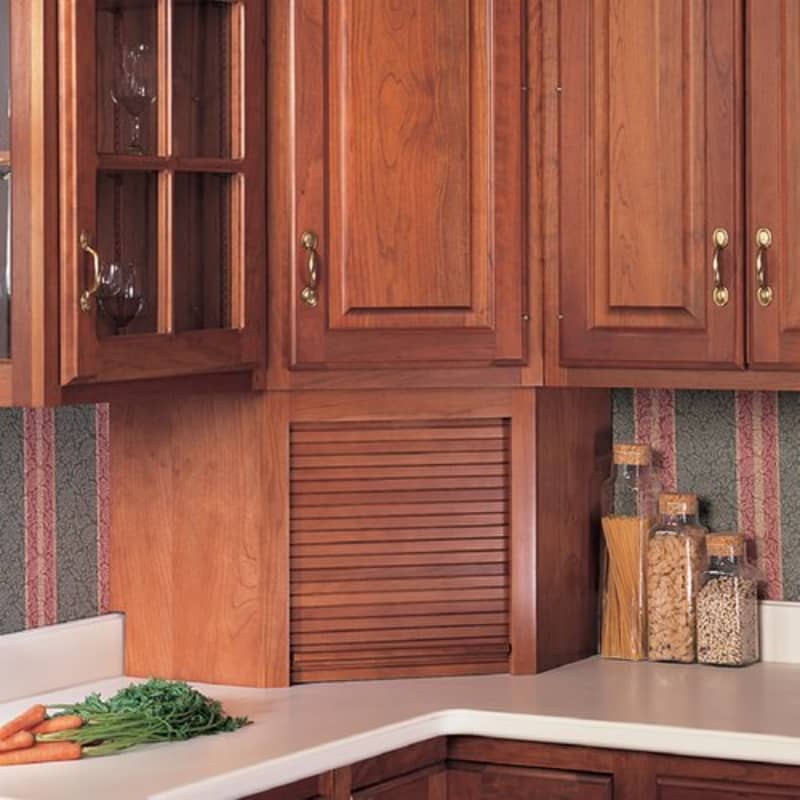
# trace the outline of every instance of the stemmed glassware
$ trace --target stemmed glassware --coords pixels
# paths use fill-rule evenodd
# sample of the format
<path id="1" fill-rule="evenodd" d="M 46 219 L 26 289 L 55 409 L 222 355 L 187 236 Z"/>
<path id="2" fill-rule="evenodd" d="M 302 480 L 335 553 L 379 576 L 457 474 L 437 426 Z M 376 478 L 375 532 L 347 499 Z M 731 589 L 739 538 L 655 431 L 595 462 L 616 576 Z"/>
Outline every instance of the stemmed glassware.
<path id="1" fill-rule="evenodd" d="M 130 153 L 141 155 L 143 151 L 141 139 L 141 117 L 156 100 L 156 77 L 153 54 L 149 46 L 143 43 L 137 43 L 133 45 L 122 45 L 115 58 L 113 87 L 111 91 L 112 100 L 130 116 L 130 139 L 127 148 Z"/>
<path id="2" fill-rule="evenodd" d="M 138 273 L 133 264 L 110 263 L 105 265 L 101 275 L 100 285 L 97 293 L 98 305 L 103 314 L 111 320 L 115 327 L 115 333 L 120 333 L 140 314 L 144 306 L 144 296 Z"/>

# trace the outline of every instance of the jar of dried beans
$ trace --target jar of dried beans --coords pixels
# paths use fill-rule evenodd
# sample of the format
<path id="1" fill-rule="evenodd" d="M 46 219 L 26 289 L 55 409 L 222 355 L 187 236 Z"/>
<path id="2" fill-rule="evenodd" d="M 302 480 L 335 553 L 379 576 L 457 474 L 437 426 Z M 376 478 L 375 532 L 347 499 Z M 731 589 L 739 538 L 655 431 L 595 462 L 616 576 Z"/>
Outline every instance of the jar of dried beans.
<path id="1" fill-rule="evenodd" d="M 697 641 L 698 661 L 707 664 L 741 666 L 755 662 L 759 657 L 758 629 L 757 572 L 747 561 L 745 537 L 739 533 L 716 533 L 707 535 L 708 566 L 703 587 L 699 593 L 697 601 Z"/>
<path id="2" fill-rule="evenodd" d="M 696 658 L 696 599 L 702 584 L 706 562 L 705 529 L 698 522 L 698 502 L 695 494 L 661 494 L 658 503 L 660 519 L 651 532 L 647 552 L 648 657 L 652 661 L 694 662 Z"/>

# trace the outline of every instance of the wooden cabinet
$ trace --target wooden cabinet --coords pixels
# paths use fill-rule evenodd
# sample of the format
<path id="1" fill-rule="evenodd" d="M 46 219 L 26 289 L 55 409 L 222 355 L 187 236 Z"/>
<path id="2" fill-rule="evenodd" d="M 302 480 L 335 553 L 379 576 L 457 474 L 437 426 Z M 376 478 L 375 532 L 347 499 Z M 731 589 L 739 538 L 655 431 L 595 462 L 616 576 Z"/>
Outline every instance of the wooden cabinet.
<path id="1" fill-rule="evenodd" d="M 299 783 L 257 796 L 261 800 L 309 800 L 312 787 L 328 787 L 319 793 L 327 800 L 486 800 L 768 800 L 797 800 L 800 796 L 800 768 L 757 763 L 690 758 L 638 752 L 461 736 L 430 740 L 372 758 Z"/>
<path id="2" fill-rule="evenodd" d="M 742 49 L 742 3 L 725 0 L 700 0 L 683 3 L 643 3 L 638 0 L 589 0 L 564 3 L 560 19 L 560 263 L 559 309 L 562 366 L 742 366 L 744 359 L 741 330 L 744 304 L 741 256 L 743 252 L 741 162 L 743 92 L 739 65 Z M 713 238 L 716 227 L 727 231 L 727 246 L 719 252 L 719 282 L 728 296 L 714 293 Z"/>
<path id="3" fill-rule="evenodd" d="M 1 0 L 0 5 L 0 359 L 0 405 L 35 405 L 96 400 L 150 378 L 168 379 L 170 387 L 203 388 L 212 374 L 222 388 L 250 388 L 265 359 L 265 171 L 264 144 L 265 17 L 263 3 L 245 0 L 214 4 L 191 0 Z"/>
<path id="4" fill-rule="evenodd" d="M 392 366 L 423 363 L 519 364 L 525 357 L 527 302 L 523 263 L 525 236 L 524 194 L 525 18 L 522 1 L 388 0 L 301 0 L 291 5 L 289 99 L 291 147 L 288 174 L 291 219 L 290 366 L 300 368 Z"/>
<path id="5" fill-rule="evenodd" d="M 559 17 L 547 1 L 544 16 L 558 31 L 560 59 L 550 72 L 559 90 L 549 112 L 559 120 L 559 178 L 550 191 L 557 191 L 559 280 L 550 284 L 552 317 L 548 319 L 548 381 L 651 385 L 706 385 L 710 388 L 778 388 L 796 385 L 800 354 L 800 288 L 793 266 L 800 255 L 796 220 L 800 214 L 800 189 L 791 178 L 797 167 L 796 141 L 800 132 L 800 12 L 794 4 L 772 0 L 751 4 L 735 0 L 699 0 L 689 3 L 641 3 L 634 0 L 587 0 L 579 5 L 562 3 Z M 703 375 L 680 372 L 692 367 L 707 370 Z"/>
<path id="6" fill-rule="evenodd" d="M 264 114 L 264 4 L 247 0 L 219 3 L 184 0 L 129 2 L 114 0 L 60 0 L 59 35 L 61 193 L 60 350 L 62 383 L 116 381 L 247 369 L 264 360 L 265 284 L 264 211 L 265 207 Z"/>

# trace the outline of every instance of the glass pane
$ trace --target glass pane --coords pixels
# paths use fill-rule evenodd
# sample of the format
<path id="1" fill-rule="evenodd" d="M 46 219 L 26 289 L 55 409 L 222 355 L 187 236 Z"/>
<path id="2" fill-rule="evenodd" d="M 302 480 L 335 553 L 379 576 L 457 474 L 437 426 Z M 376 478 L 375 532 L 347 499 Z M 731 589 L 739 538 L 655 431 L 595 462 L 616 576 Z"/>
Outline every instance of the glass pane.
<path id="1" fill-rule="evenodd" d="M 157 153 L 157 29 L 156 0 L 99 0 L 97 4 L 97 122 L 98 152 L 136 155 Z"/>
<path id="2" fill-rule="evenodd" d="M 0 358 L 10 358 L 11 271 L 11 209 L 10 205 L 11 183 L 11 173 L 6 169 L 0 168 Z"/>
<path id="3" fill-rule="evenodd" d="M 179 173 L 175 175 L 174 196 L 174 273 L 173 278 L 175 331 L 181 331 L 231 327 L 231 176 L 214 174 Z"/>
<path id="4" fill-rule="evenodd" d="M 10 114 L 10 31 L 9 0 L 0 0 L 0 152 L 10 150 L 10 126 L 9 122 Z"/>
<path id="5" fill-rule="evenodd" d="M 231 157 L 231 138 L 232 102 L 231 95 L 233 58 L 232 17 L 236 3 L 219 0 L 176 0 L 174 7 L 173 32 L 173 149 L 176 156 Z"/>
<path id="6" fill-rule="evenodd" d="M 98 294 L 98 336 L 107 336 L 119 334 L 156 332 L 157 325 L 158 269 L 157 226 L 158 180 L 157 173 L 141 172 L 102 172 L 98 174 L 97 195 L 97 239 L 104 281 Z"/>

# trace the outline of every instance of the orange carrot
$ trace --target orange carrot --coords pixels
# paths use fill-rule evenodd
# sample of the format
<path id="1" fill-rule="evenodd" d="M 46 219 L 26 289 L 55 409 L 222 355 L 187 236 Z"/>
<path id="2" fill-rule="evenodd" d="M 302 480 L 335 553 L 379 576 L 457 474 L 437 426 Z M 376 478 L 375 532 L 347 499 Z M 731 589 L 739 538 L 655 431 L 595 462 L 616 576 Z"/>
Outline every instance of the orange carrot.
<path id="1" fill-rule="evenodd" d="M 81 745 L 73 742 L 66 741 L 58 742 L 37 743 L 29 748 L 0 753 L 0 766 L 71 760 L 80 759 L 82 750 Z"/>
<path id="2" fill-rule="evenodd" d="M 0 753 L 15 750 L 32 747 L 35 740 L 33 734 L 28 731 L 19 731 L 5 739 L 0 740 Z"/>
<path id="3" fill-rule="evenodd" d="M 7 738 L 19 731 L 28 729 L 36 725 L 44 720 L 46 715 L 46 709 L 44 705 L 38 704 L 28 709 L 24 712 L 4 725 L 0 726 L 0 740 Z"/>
<path id="4" fill-rule="evenodd" d="M 34 727 L 29 729 L 33 734 L 40 734 L 53 733 L 66 730 L 71 730 L 82 727 L 83 721 L 82 717 L 77 715 L 63 715 L 44 720 Z"/>

